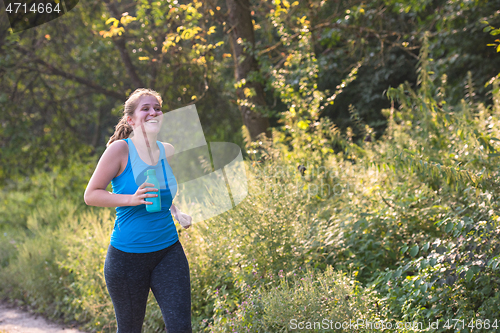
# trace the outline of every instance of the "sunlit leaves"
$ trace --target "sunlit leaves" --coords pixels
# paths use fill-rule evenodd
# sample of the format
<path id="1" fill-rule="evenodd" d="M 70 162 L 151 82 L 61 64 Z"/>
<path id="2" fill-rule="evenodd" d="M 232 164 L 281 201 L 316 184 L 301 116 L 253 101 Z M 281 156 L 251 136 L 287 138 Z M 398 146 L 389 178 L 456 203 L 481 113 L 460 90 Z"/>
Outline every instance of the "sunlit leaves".
<path id="1" fill-rule="evenodd" d="M 124 29 L 125 28 L 121 27 L 116 28 L 114 25 L 112 26 L 111 26 L 109 31 L 100 31 L 99 34 L 105 38 L 109 37 L 118 36 L 116 35 L 120 36 L 124 33 Z"/>
<path id="2" fill-rule="evenodd" d="M 105 38 L 109 37 L 118 36 L 122 35 L 125 31 L 123 27 L 118 27 L 118 26 L 120 22 L 115 18 L 110 18 L 106 21 L 106 25 L 107 24 L 111 23 L 112 24 L 109 30 L 107 31 L 103 30 L 98 33 Z"/>
<path id="3" fill-rule="evenodd" d="M 107 31 L 103 30 L 98 33 L 105 38 L 110 37 L 116 36 L 120 36 L 125 32 L 124 27 L 128 25 L 129 23 L 134 21 L 138 18 L 130 16 L 128 13 L 123 13 L 122 17 L 118 21 L 116 18 L 112 17 L 108 19 L 105 23 L 106 25 L 111 23 L 111 28 Z M 120 28 L 119 26 L 120 22 L 122 26 Z"/>
<path id="4" fill-rule="evenodd" d="M 200 27 L 194 27 L 190 29 L 183 29 L 183 27 L 179 27 L 177 30 L 178 33 L 181 32 L 180 38 L 187 40 L 191 39 L 202 30 Z"/>
<path id="5" fill-rule="evenodd" d="M 124 13 L 120 19 L 120 23 L 124 26 L 127 26 L 129 23 L 134 21 L 138 19 L 129 15 L 127 14 L 129 13 Z"/>
<path id="6" fill-rule="evenodd" d="M 488 25 L 483 29 L 484 32 L 488 32 L 491 34 L 489 35 L 495 36 L 500 34 L 500 28 L 496 28 L 490 25 L 489 24 L 487 21 L 482 21 L 481 23 Z M 492 46 L 496 48 L 496 52 L 500 52 L 500 39 L 496 39 L 495 42 L 497 43 L 490 43 L 486 45 L 488 46 Z"/>
<path id="7" fill-rule="evenodd" d="M 210 35 L 216 32 L 216 28 L 215 26 L 211 26 L 207 32 L 207 35 Z"/>
<path id="8" fill-rule="evenodd" d="M 110 24 L 111 22 L 114 27 L 118 27 L 119 21 L 115 18 L 111 17 L 113 18 L 109 18 L 105 23 L 106 24 Z"/>
<path id="9" fill-rule="evenodd" d="M 177 41 L 178 43 L 181 37 L 178 35 L 173 33 L 169 33 L 166 38 L 163 44 L 162 52 L 164 53 L 168 52 L 169 48 L 176 45 Z"/>
<path id="10" fill-rule="evenodd" d="M 309 127 L 308 123 L 310 122 L 308 121 L 301 120 L 297 123 L 297 127 L 303 130 L 307 129 Z"/>

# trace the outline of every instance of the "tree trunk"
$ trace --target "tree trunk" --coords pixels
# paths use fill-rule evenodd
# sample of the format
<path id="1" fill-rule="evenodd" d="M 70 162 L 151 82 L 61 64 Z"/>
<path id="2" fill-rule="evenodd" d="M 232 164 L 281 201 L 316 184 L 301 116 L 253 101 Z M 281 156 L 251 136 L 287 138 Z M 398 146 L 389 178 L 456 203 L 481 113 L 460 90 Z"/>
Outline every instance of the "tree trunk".
<path id="1" fill-rule="evenodd" d="M 252 72 L 259 72 L 259 67 L 257 61 L 253 55 L 244 50 L 244 43 L 249 43 L 253 48 L 255 44 L 254 33 L 249 0 L 225 0 L 229 11 L 228 19 L 230 39 L 234 62 L 235 79 L 238 81 L 245 79 L 247 83 L 237 89 L 237 95 L 240 100 L 248 99 L 249 104 L 254 105 L 259 108 L 266 108 L 266 103 L 261 83 L 249 81 L 247 77 Z M 249 131 L 252 140 L 255 140 L 259 134 L 264 133 L 270 138 L 269 119 L 260 113 L 245 105 L 239 105 L 244 124 Z M 246 87 L 253 90 L 255 94 L 247 98 L 244 93 Z"/>

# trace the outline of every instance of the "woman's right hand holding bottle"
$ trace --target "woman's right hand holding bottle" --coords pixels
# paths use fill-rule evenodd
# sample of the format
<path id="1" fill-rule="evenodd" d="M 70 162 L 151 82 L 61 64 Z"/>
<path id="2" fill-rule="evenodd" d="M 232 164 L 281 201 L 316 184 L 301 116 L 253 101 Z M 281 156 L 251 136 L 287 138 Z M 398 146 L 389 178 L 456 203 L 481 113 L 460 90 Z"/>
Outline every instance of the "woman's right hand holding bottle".
<path id="1" fill-rule="evenodd" d="M 158 195 L 158 189 L 154 188 L 154 184 L 148 183 L 144 182 L 146 183 L 141 184 L 135 193 L 135 194 L 131 195 L 130 198 L 129 202 L 129 206 L 137 206 L 143 204 L 150 205 L 154 203 L 146 201 L 145 202 L 145 198 L 150 198 L 159 196 Z M 148 192 L 156 192 L 154 193 L 146 193 Z"/>

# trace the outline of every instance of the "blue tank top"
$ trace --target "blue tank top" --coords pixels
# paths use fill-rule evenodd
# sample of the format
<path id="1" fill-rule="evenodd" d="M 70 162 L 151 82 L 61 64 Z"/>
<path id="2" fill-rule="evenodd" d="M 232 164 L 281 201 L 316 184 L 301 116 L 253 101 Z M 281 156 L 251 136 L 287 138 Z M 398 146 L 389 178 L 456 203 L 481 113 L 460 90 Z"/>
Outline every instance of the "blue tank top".
<path id="1" fill-rule="evenodd" d="M 113 193 L 134 195 L 140 185 L 146 180 L 145 172 L 149 169 L 154 169 L 160 185 L 161 211 L 152 213 L 147 211 L 145 205 L 116 207 L 116 217 L 113 231 L 112 231 L 110 244 L 119 250 L 131 253 L 147 253 L 161 250 L 175 243 L 178 239 L 178 234 L 170 210 L 171 205 L 177 190 L 177 184 L 171 168 L 166 159 L 163 143 L 156 141 L 160 151 L 159 162 L 155 166 L 147 164 L 141 160 L 133 143 L 130 139 L 125 139 L 129 147 L 128 161 L 125 170 L 111 181 Z"/>

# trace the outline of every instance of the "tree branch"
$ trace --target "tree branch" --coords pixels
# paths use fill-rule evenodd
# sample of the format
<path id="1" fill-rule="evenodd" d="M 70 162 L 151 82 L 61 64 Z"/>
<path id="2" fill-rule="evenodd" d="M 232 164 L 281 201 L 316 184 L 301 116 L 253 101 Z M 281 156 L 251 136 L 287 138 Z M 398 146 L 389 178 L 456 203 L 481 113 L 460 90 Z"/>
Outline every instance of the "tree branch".
<path id="1" fill-rule="evenodd" d="M 89 80 L 64 71 L 57 68 L 41 59 L 30 51 L 25 49 L 18 45 L 14 47 L 16 50 L 25 55 L 31 57 L 32 61 L 41 65 L 49 71 L 41 73 L 52 75 L 57 75 L 84 85 L 98 92 L 108 96 L 113 97 L 117 99 L 122 100 L 125 96 L 121 93 L 109 90 Z"/>
<path id="2" fill-rule="evenodd" d="M 371 33 L 377 37 L 377 38 L 381 39 L 380 33 L 388 35 L 401 37 L 399 33 L 390 31 L 376 31 L 372 29 L 364 27 L 354 26 L 348 26 L 337 23 L 326 22 L 318 24 L 310 29 L 311 32 L 325 27 L 332 27 L 348 29 L 357 29 L 361 32 L 366 32 Z M 265 49 L 258 52 L 258 57 L 273 50 L 282 45 L 282 41 L 280 41 Z M 290 36 L 290 39 L 293 39 L 299 36 L 300 32 Z"/>
<path id="3" fill-rule="evenodd" d="M 137 72 L 127 51 L 124 37 L 117 37 L 112 37 L 113 42 L 118 49 L 120 53 L 123 62 L 133 85 L 135 89 L 145 87 L 142 81 L 138 75 Z M 121 16 L 120 12 L 119 12 L 114 3 L 109 0 L 104 0 L 105 3 L 109 11 L 113 17 L 119 20 Z M 121 24 L 118 25 L 122 26 Z"/>

